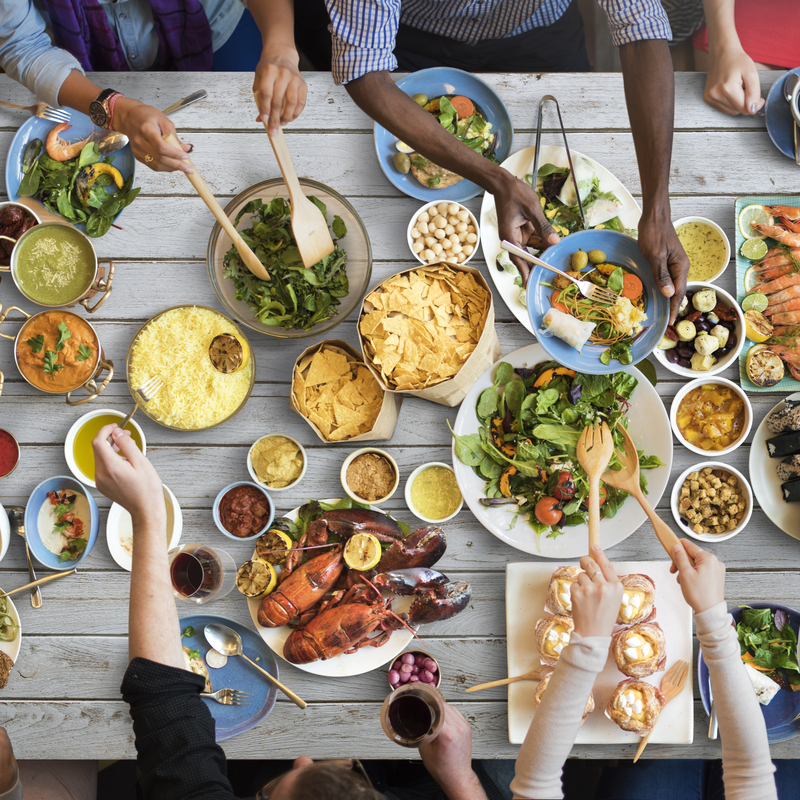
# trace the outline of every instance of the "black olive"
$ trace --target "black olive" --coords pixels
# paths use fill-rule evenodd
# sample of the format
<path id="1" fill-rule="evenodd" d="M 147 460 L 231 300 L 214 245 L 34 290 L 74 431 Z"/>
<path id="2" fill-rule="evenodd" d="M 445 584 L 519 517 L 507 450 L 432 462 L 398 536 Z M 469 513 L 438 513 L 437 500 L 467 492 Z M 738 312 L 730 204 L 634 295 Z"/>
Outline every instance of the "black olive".
<path id="1" fill-rule="evenodd" d="M 729 345 L 719 349 L 713 354 L 719 358 L 724 357 L 730 353 L 730 349 Z"/>
<path id="2" fill-rule="evenodd" d="M 689 359 L 685 359 L 681 358 L 678 362 L 679 365 L 687 369 L 691 369 L 691 363 Z"/>
<path id="3" fill-rule="evenodd" d="M 694 350 L 691 346 L 687 345 L 681 345 L 675 348 L 679 357 L 683 359 L 690 359 L 693 354 Z"/>
<path id="4" fill-rule="evenodd" d="M 737 343 L 737 335 L 732 331 L 729 335 L 726 345 L 728 349 L 735 347 Z"/>
<path id="5" fill-rule="evenodd" d="M 720 324 L 724 327 L 728 329 L 729 331 L 733 331 L 736 327 L 736 323 L 733 321 L 721 321 Z"/>
<path id="6" fill-rule="evenodd" d="M 700 319 L 695 321 L 695 327 L 697 331 L 709 332 L 712 326 L 708 321 Z"/>
<path id="7" fill-rule="evenodd" d="M 669 363 L 674 364 L 678 362 L 680 358 L 680 356 L 678 352 L 679 348 L 674 348 L 666 351 L 666 359 Z"/>

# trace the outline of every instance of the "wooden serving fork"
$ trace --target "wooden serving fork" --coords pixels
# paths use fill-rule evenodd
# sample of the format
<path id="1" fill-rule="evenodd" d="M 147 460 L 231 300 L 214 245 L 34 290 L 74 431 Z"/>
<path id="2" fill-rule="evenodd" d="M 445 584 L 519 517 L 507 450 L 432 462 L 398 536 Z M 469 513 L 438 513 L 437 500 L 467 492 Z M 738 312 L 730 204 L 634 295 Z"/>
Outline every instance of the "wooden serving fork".
<path id="1" fill-rule="evenodd" d="M 689 673 L 689 663 L 683 660 L 677 660 L 665 674 L 662 680 L 661 691 L 665 699 L 665 706 L 683 690 Z M 632 763 L 636 763 L 647 744 L 654 729 L 642 739 Z"/>
<path id="2" fill-rule="evenodd" d="M 607 425 L 605 421 L 599 426 L 588 426 L 582 431 L 577 444 L 577 456 L 579 463 L 586 473 L 589 480 L 588 513 L 589 543 L 589 552 L 590 556 L 592 546 L 600 544 L 599 537 L 600 512 L 599 491 L 600 477 L 606 469 L 614 451 L 613 437 Z"/>

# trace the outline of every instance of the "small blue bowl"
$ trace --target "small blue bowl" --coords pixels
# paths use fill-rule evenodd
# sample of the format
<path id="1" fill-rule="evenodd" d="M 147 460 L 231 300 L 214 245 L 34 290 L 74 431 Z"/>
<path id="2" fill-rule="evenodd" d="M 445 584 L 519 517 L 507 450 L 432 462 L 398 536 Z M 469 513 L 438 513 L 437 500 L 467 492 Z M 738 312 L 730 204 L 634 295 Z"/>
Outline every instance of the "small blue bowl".
<path id="1" fill-rule="evenodd" d="M 236 541 L 247 541 L 245 540 L 256 538 L 266 532 L 273 521 L 275 516 L 275 508 L 273 500 L 264 488 L 255 483 L 247 481 L 240 481 L 231 484 L 222 489 L 218 494 L 214 502 L 212 510 L 214 520 L 217 527 L 225 536 Z M 230 490 L 240 486 L 247 486 L 252 487 L 257 490 L 265 496 L 268 502 L 270 511 L 268 519 L 264 527 L 259 531 L 247 537 L 242 537 L 236 536 L 225 529 L 221 522 L 219 515 L 219 506 L 224 495 Z"/>
<path id="2" fill-rule="evenodd" d="M 69 476 L 57 476 L 41 482 L 33 491 L 27 503 L 24 516 L 25 537 L 31 553 L 42 566 L 60 571 L 64 571 L 74 568 L 85 560 L 96 543 L 99 526 L 99 511 L 96 503 L 86 486 Z M 90 508 L 90 515 L 87 545 L 82 555 L 74 560 L 60 562 L 58 556 L 47 549 L 40 539 L 38 525 L 38 516 L 42 506 L 47 499 L 47 492 L 66 489 L 73 490 L 85 496 Z"/>
<path id="3" fill-rule="evenodd" d="M 625 267 L 642 280 L 646 301 L 647 327 L 632 344 L 633 364 L 638 363 L 656 348 L 667 327 L 669 315 L 669 300 L 658 289 L 653 278 L 651 265 L 641 253 L 635 239 L 624 233 L 608 230 L 590 230 L 573 233 L 544 251 L 540 257 L 543 261 L 564 271 L 569 271 L 571 255 L 581 249 L 587 252 L 596 249 L 604 251 L 608 261 Z M 563 365 L 584 374 L 612 374 L 624 368 L 615 358 L 607 365 L 601 363 L 600 355 L 608 348 L 587 343 L 580 352 L 557 337 L 542 336 L 537 333 L 537 340 L 549 356 Z M 545 314 L 551 307 L 550 298 L 554 290 L 541 285 L 542 280 L 551 283 L 556 276 L 539 266 L 532 266 L 527 288 L 527 308 L 534 332 L 538 332 Z"/>

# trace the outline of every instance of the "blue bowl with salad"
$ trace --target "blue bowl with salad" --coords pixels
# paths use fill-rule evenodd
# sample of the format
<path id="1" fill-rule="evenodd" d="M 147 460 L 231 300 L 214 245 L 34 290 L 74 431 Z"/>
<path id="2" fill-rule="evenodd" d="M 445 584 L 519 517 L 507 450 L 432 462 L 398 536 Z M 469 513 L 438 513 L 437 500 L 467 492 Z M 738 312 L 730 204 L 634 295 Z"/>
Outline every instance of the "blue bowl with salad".
<path id="1" fill-rule="evenodd" d="M 513 128 L 508 110 L 500 97 L 489 85 L 473 74 L 450 67 L 434 67 L 413 72 L 397 81 L 396 86 L 429 110 L 445 128 L 474 149 L 497 163 L 504 161 L 511 152 L 513 141 Z M 464 201 L 484 192 L 480 186 L 465 179 L 444 188 L 436 170 L 419 162 L 425 172 L 418 171 L 416 167 L 401 173 L 395 163 L 395 156 L 399 154 L 409 156 L 411 162 L 415 157 L 411 148 L 398 148 L 398 138 L 376 122 L 374 128 L 375 149 L 381 169 L 390 182 L 403 193 L 424 202 L 441 201 Z M 448 100 L 442 106 L 435 102 L 443 97 Z M 448 105 L 451 99 L 456 106 Z"/>
<path id="2" fill-rule="evenodd" d="M 742 606 L 729 610 L 737 627 L 740 645 L 745 647 L 751 665 L 763 668 L 792 663 L 797 666 L 797 635 L 800 628 L 800 613 L 790 608 L 779 604 L 753 603 L 749 606 Z M 761 705 L 770 743 L 782 742 L 800 735 L 800 691 L 791 691 L 790 682 L 800 683 L 800 674 L 797 670 L 778 666 L 776 675 L 771 671 L 759 671 L 770 680 L 774 678 L 781 687 L 766 705 Z M 710 715 L 711 699 L 709 672 L 701 650 L 698 656 L 698 683 L 702 702 L 706 713 Z M 759 657 L 755 655 L 756 649 L 766 650 L 771 655 Z"/>
<path id="3" fill-rule="evenodd" d="M 565 272 L 581 272 L 579 280 L 588 280 L 620 294 L 621 298 L 613 307 L 585 299 L 572 284 L 540 266 L 532 266 L 527 288 L 527 307 L 530 320 L 538 340 L 549 356 L 565 366 L 585 374 L 611 374 L 628 365 L 638 363 L 656 348 L 667 327 L 669 315 L 669 300 L 657 289 L 650 264 L 641 253 L 635 239 L 624 233 L 608 230 L 590 230 L 573 233 L 543 252 L 539 258 Z M 586 254 L 581 270 L 573 269 L 573 255 L 582 252 Z M 542 333 L 544 317 L 552 308 L 561 313 L 548 316 L 547 334 Z"/>

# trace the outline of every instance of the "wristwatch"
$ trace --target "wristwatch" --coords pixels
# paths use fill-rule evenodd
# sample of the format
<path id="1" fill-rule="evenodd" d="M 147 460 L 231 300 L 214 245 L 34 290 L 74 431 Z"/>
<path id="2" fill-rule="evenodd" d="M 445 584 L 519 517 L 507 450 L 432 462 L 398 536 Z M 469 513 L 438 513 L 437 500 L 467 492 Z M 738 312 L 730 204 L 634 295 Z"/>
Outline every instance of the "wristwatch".
<path id="1" fill-rule="evenodd" d="M 105 129 L 110 129 L 112 116 L 111 110 L 113 106 L 112 99 L 121 93 L 109 88 L 102 91 L 89 107 L 89 114 L 92 120 L 96 125 Z"/>

